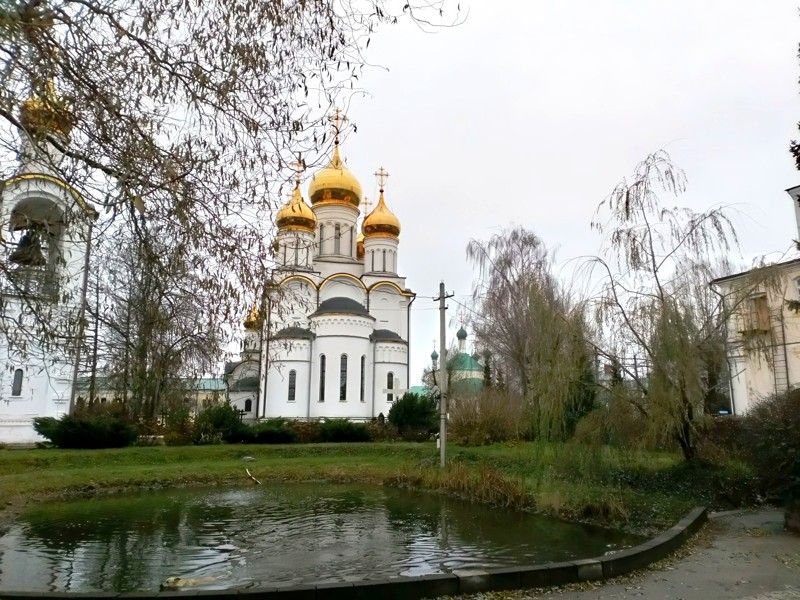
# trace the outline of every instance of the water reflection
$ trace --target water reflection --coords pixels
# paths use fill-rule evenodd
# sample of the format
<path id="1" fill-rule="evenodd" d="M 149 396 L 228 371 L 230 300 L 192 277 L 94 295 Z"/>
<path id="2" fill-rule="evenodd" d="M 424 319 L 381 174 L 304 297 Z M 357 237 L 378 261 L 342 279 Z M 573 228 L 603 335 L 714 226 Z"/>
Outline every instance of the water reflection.
<path id="1" fill-rule="evenodd" d="M 638 539 L 615 532 L 561 522 L 547 518 L 484 507 L 434 495 L 370 486 L 315 484 L 291 484 L 242 488 L 173 490 L 42 505 L 22 516 L 0 539 L 0 589 L 23 591 L 126 591 L 153 590 L 168 577 L 205 578 L 203 588 L 212 589 L 258 585 L 358 580 L 386 576 L 448 572 L 454 568 L 507 566 L 590 556 L 637 543 Z"/>

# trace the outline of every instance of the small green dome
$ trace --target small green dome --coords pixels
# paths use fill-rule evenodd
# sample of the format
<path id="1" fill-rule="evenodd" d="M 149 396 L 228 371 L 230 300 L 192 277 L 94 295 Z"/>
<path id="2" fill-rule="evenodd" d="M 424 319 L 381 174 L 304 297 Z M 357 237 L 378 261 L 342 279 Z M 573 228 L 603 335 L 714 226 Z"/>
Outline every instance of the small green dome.
<path id="1" fill-rule="evenodd" d="M 467 333 L 463 326 L 461 326 L 457 333 L 457 339 L 461 340 L 465 340 L 466 339 L 468 334 Z"/>
<path id="2" fill-rule="evenodd" d="M 434 350 L 431 355 L 431 358 L 434 362 L 438 360 L 439 356 L 439 354 Z"/>

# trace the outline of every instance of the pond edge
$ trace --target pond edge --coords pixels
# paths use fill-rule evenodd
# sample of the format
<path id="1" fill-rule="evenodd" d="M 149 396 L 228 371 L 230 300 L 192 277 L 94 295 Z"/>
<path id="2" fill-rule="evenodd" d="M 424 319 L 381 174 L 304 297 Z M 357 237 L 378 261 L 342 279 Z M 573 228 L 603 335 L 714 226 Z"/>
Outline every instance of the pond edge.
<path id="1" fill-rule="evenodd" d="M 161 598 L 196 598 L 206 600 L 326 600 L 364 600 L 368 599 L 415 600 L 482 592 L 544 587 L 612 578 L 645 567 L 666 557 L 683 545 L 707 520 L 707 508 L 697 506 L 671 528 L 642 544 L 617 552 L 593 558 L 537 565 L 481 570 L 457 570 L 453 573 L 324 584 L 218 590 L 202 590 L 114 593 L 110 592 L 63 593 L 19 592 L 0 592 L 0 600 L 62 599 L 67 600 L 96 600 L 101 599 L 138 600 Z"/>

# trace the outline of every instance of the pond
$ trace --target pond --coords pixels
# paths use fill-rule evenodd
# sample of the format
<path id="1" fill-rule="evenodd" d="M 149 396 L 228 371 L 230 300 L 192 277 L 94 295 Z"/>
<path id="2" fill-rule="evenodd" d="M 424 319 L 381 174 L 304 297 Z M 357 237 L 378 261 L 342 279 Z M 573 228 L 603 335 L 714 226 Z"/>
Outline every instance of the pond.
<path id="1" fill-rule="evenodd" d="M 241 488 L 195 488 L 119 495 L 39 505 L 13 521 L 0 538 L 0 590 L 41 592 L 154 591 L 169 577 L 192 578 L 203 589 L 332 582 L 441 573 L 461 568 L 502 567 L 590 557 L 639 543 L 638 537 L 606 529 L 569 523 L 545 517 L 491 508 L 441 496 L 376 486 L 309 483 L 305 484 L 274 484 Z"/>

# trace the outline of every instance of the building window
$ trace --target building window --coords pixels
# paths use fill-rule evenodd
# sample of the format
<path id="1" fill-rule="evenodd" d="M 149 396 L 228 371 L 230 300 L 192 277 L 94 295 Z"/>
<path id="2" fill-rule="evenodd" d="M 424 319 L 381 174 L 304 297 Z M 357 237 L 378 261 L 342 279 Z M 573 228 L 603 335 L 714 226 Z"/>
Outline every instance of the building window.
<path id="1" fill-rule="evenodd" d="M 341 229 L 339 224 L 335 224 L 334 241 L 334 254 L 341 254 Z"/>
<path id="2" fill-rule="evenodd" d="M 21 396 L 22 390 L 23 376 L 24 374 L 22 369 L 16 369 L 13 376 L 11 396 Z"/>
<path id="3" fill-rule="evenodd" d="M 387 373 L 387 390 L 394 390 L 394 376 L 392 372 Z M 394 396 L 390 391 L 387 395 L 387 401 L 392 403 Z"/>
<path id="4" fill-rule="evenodd" d="M 252 411 L 252 399 L 247 399 L 245 402 L 244 408 L 244 412 L 248 412 L 248 413 Z"/>
<path id="5" fill-rule="evenodd" d="M 370 252 L 371 256 L 371 271 L 375 272 L 375 251 L 373 250 Z"/>
<path id="6" fill-rule="evenodd" d="M 347 393 L 347 355 L 342 353 L 340 361 L 340 386 L 339 401 L 346 401 Z"/>
<path id="7" fill-rule="evenodd" d="M 321 255 L 323 254 L 324 234 L 324 225 L 320 223 L 319 230 L 319 252 L 317 252 Z"/>
<path id="8" fill-rule="evenodd" d="M 325 402 L 325 381 L 326 361 L 326 357 L 323 353 L 320 357 L 320 369 L 319 392 L 319 402 Z"/>
<path id="9" fill-rule="evenodd" d="M 292 369 L 289 373 L 288 390 L 288 402 L 294 402 L 296 398 L 296 371 Z"/>
<path id="10" fill-rule="evenodd" d="M 759 331 L 764 332 L 770 330 L 769 315 L 769 311 L 766 294 L 750 298 L 750 310 L 748 327 L 752 331 Z"/>
<path id="11" fill-rule="evenodd" d="M 385 272 L 387 271 L 386 252 L 385 248 L 382 252 L 382 271 Z"/>
<path id="12" fill-rule="evenodd" d="M 349 247 L 349 254 L 352 258 L 354 252 L 355 246 L 355 238 L 354 227 L 351 226 L 350 230 Z"/>
<path id="13" fill-rule="evenodd" d="M 365 383 L 366 361 L 366 356 L 362 355 L 360 363 L 360 401 L 363 402 L 365 401 Z"/>

